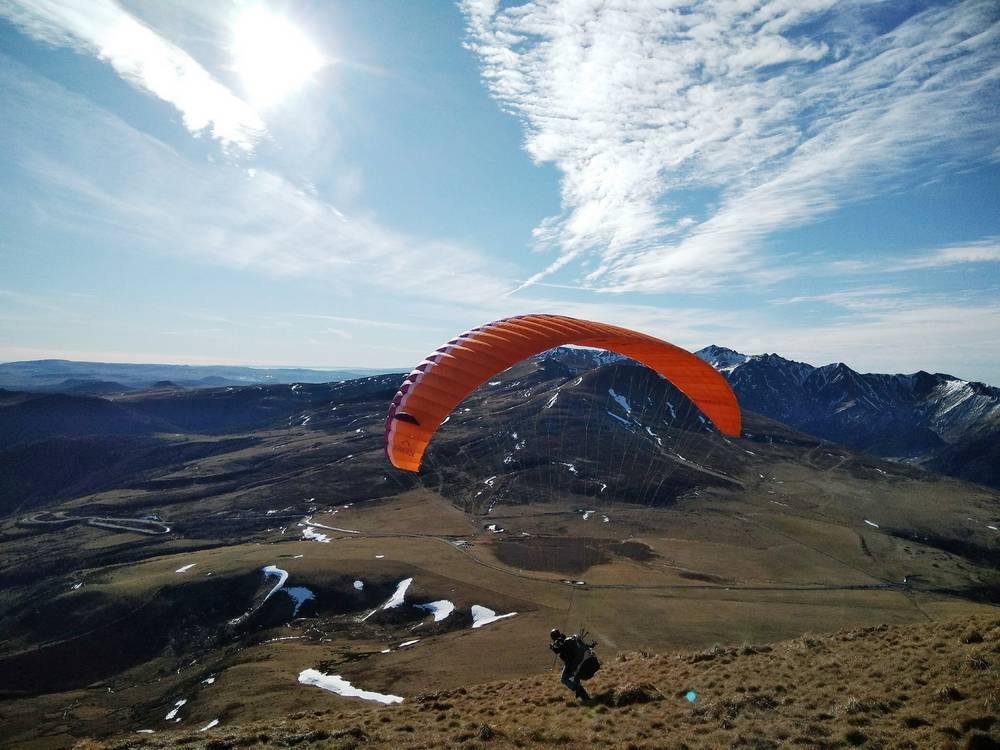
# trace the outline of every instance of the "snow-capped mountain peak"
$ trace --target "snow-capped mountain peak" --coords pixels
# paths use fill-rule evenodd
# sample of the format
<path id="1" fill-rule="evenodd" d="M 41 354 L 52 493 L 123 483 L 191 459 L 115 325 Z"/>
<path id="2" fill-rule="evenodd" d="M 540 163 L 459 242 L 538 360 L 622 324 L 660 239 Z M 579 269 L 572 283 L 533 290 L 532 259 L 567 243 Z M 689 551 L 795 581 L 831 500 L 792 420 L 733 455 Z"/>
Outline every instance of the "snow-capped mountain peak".
<path id="1" fill-rule="evenodd" d="M 748 355 L 743 354 L 734 350 L 714 345 L 710 345 L 696 352 L 695 355 L 721 372 L 730 372 L 745 362 L 749 359 Z"/>

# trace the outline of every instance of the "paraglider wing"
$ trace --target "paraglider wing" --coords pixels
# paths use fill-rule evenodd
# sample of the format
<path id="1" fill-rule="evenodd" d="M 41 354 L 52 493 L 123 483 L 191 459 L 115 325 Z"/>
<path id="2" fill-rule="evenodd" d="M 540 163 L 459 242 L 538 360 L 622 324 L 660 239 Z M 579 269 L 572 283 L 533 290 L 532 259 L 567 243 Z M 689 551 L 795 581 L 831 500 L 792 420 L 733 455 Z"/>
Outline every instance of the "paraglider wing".
<path id="1" fill-rule="evenodd" d="M 610 350 L 640 362 L 661 375 L 681 391 L 726 435 L 739 437 L 741 421 L 738 403 L 726 380 L 708 364 L 689 352 L 659 339 L 620 327 L 555 315 L 533 314 L 498 320 L 466 332 L 440 347 L 421 362 L 406 378 L 391 403 L 385 422 L 385 451 L 391 463 L 401 469 L 418 472 L 422 455 L 437 428 L 452 410 L 477 387 L 496 374 L 529 357 L 557 346 L 569 344 Z"/>

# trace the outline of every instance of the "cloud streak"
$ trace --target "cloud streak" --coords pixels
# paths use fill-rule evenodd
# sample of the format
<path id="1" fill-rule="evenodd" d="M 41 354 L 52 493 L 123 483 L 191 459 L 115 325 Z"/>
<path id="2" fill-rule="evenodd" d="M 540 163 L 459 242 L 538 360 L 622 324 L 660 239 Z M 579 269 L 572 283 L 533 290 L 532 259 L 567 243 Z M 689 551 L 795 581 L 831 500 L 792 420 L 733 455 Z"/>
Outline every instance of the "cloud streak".
<path id="1" fill-rule="evenodd" d="M 919 256 L 908 259 L 898 264 L 894 270 L 908 270 L 936 268 L 974 263 L 1000 262 L 1000 238 L 993 237 L 975 242 L 956 244 Z"/>
<path id="2" fill-rule="evenodd" d="M 347 216 L 309 190 L 302 189 L 274 171 L 258 168 L 251 174 L 233 165 L 188 160 L 154 138 L 139 132 L 119 118 L 20 68 L 16 63 L 0 56 L 0 89 L 15 93 L 6 112 L 6 126 L 0 133 L 0 147 L 23 176 L 24 184 L 44 194 L 47 227 L 90 236 L 93 240 L 183 257 L 191 261 L 259 272 L 270 276 L 325 279 L 330 289 L 348 292 L 370 285 L 380 286 L 383 294 L 415 297 L 446 303 L 476 303 L 500 296 L 509 289 L 510 270 L 461 244 L 445 240 L 419 239 L 386 226 L 370 215 Z M 40 137 L 34 126 L 40 112 L 46 118 L 47 133 Z M 108 154 L 128 168 L 108 170 Z"/>
<path id="3" fill-rule="evenodd" d="M 966 163 L 995 149 L 996 137 L 989 109 L 981 105 L 996 95 L 1000 66 L 997 11 L 994 3 L 972 0 L 924 10 L 888 30 L 878 27 L 866 2 L 842 3 L 834 15 L 832 0 L 737 3 L 533 2 L 501 9 L 491 0 L 467 0 L 461 4 L 468 23 L 468 46 L 481 58 L 483 79 L 498 102 L 523 121 L 526 151 L 538 163 L 553 163 L 561 172 L 562 213 L 543 222 L 534 231 L 539 247 L 557 250 L 558 258 L 526 282 L 527 286 L 577 261 L 595 262 L 583 281 L 598 290 L 617 292 L 709 288 L 738 278 L 770 282 L 783 275 L 761 258 L 765 240 L 778 231 L 811 222 L 844 205 L 895 188 L 908 170 Z M 715 191 L 719 197 L 702 215 L 692 216 L 690 191 Z"/>
<path id="4" fill-rule="evenodd" d="M 174 106 L 182 115 L 184 126 L 193 134 L 207 133 L 226 147 L 250 153 L 265 133 L 265 125 L 255 111 L 216 79 L 185 51 L 165 39 L 111 0 L 0 0 L 0 13 L 33 38 L 52 45 L 67 47 L 80 53 L 94 56 L 110 64 L 121 77 L 132 85 Z"/>

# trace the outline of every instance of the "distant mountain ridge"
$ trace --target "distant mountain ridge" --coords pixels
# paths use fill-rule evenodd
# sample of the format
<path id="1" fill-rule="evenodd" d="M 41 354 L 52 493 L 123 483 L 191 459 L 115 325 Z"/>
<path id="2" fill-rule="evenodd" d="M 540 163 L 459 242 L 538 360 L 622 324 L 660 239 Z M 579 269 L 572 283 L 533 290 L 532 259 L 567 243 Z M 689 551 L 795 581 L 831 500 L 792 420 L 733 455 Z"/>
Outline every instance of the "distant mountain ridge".
<path id="1" fill-rule="evenodd" d="M 180 387 L 200 387 L 265 384 L 321 383 L 347 380 L 404 369 L 350 368 L 326 370 L 303 368 L 263 368 L 236 366 L 217 366 L 86 362 L 54 359 L 0 363 L 0 388 L 24 391 L 37 391 L 97 395 L 153 387 L 158 383 L 168 381 Z"/>
<path id="2" fill-rule="evenodd" d="M 731 384 L 743 408 L 759 412 L 808 433 L 876 455 L 915 462 L 965 479 L 1000 486 L 1000 461 L 990 460 L 1000 455 L 1000 388 L 965 380 L 946 374 L 921 371 L 911 374 L 860 374 L 841 362 L 817 367 L 773 354 L 749 355 L 712 345 L 695 353 L 721 372 Z M 966 463 L 956 458 L 971 451 L 977 460 Z"/>

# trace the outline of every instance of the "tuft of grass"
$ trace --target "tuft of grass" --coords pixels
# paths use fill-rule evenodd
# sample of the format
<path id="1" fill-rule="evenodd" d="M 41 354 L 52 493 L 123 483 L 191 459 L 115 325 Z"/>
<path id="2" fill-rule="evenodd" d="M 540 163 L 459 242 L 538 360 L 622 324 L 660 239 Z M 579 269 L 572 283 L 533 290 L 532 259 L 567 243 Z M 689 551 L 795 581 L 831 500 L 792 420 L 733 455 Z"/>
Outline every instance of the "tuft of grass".
<path id="1" fill-rule="evenodd" d="M 845 734 L 845 739 L 851 746 L 859 746 L 864 744 L 868 738 L 863 732 L 857 729 L 852 729 Z"/>
<path id="2" fill-rule="evenodd" d="M 975 670 L 987 670 L 990 666 L 990 662 L 986 659 L 984 654 L 980 653 L 972 653 L 967 658 L 967 663 L 969 667 Z"/>
<path id="3" fill-rule="evenodd" d="M 961 692 L 955 685 L 948 685 L 942 687 L 935 692 L 935 698 L 939 701 L 958 701 L 963 700 L 965 696 Z"/>
<path id="4" fill-rule="evenodd" d="M 593 696 L 592 701 L 602 707 L 622 707 L 636 704 L 640 704 L 663 700 L 664 696 L 654 685 L 647 683 L 634 683 L 604 691 Z"/>
<path id="5" fill-rule="evenodd" d="M 850 716 L 875 713 L 882 714 L 891 710 L 891 706 L 887 702 L 871 699 L 859 699 L 855 697 L 851 697 L 840 707 L 838 707 L 838 714 L 844 714 Z"/>
<path id="6" fill-rule="evenodd" d="M 487 741 L 494 739 L 497 735 L 496 731 L 489 723 L 482 723 L 477 731 L 477 737 L 482 740 Z"/>
<path id="7" fill-rule="evenodd" d="M 973 627 L 964 631 L 960 639 L 961 643 L 966 644 L 977 644 L 983 642 L 983 635 L 977 628 Z"/>

